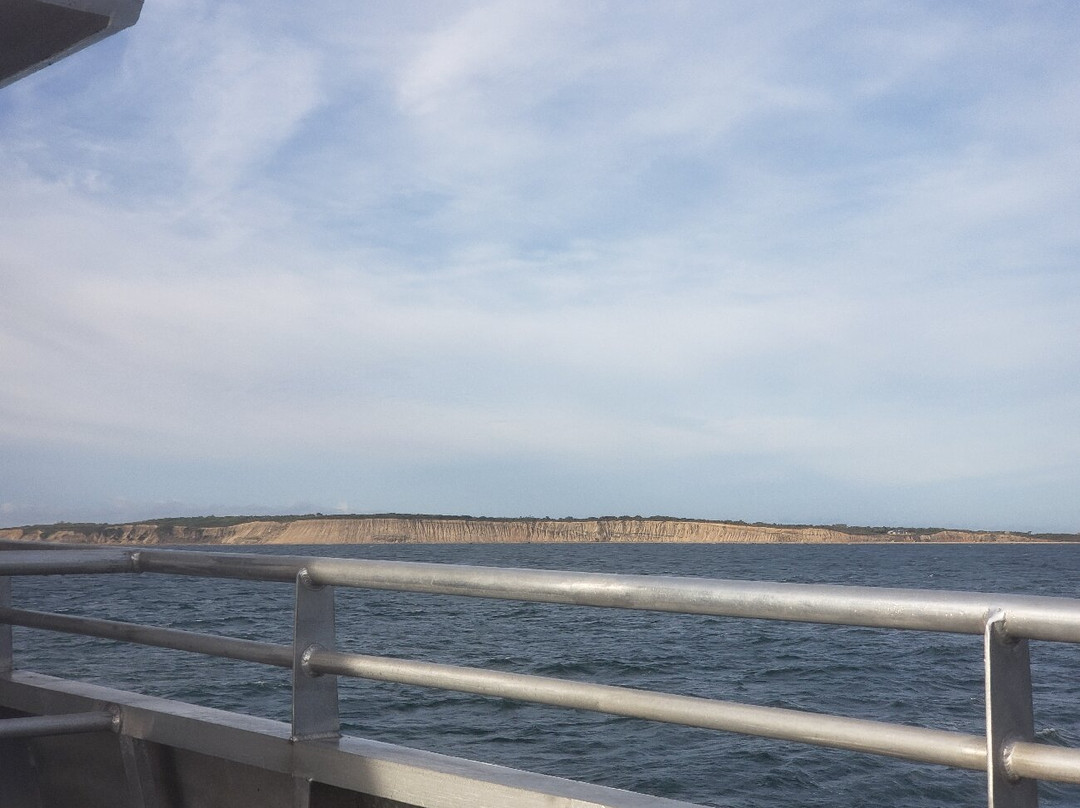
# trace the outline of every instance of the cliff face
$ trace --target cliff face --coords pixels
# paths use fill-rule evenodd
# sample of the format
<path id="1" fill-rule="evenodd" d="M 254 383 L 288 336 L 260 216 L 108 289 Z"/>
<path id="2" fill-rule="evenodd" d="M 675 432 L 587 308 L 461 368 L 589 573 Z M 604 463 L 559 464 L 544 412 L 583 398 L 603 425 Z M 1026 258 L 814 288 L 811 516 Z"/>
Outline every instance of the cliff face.
<path id="1" fill-rule="evenodd" d="M 949 531 L 920 535 L 897 532 L 867 536 L 818 527 L 772 527 L 713 522 L 654 519 L 515 520 L 419 517 L 300 518 L 288 521 L 251 521 L 225 527 L 160 526 L 150 523 L 109 526 L 88 533 L 62 529 L 48 530 L 0 529 L 0 540 L 106 544 L 332 544 L 387 543 L 558 543 L 585 542 L 788 543 L 916 542 L 1009 542 L 1034 540 L 1025 534 Z"/>

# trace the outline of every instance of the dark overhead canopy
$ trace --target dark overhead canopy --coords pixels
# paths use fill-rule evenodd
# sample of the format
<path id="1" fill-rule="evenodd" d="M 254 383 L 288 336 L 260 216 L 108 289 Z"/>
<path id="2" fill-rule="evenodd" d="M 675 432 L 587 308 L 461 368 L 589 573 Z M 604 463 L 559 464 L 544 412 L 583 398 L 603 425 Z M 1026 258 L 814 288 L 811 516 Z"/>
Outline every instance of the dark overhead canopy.
<path id="1" fill-rule="evenodd" d="M 0 0 L 0 87 L 8 84 L 135 23 L 141 10 L 143 0 Z"/>

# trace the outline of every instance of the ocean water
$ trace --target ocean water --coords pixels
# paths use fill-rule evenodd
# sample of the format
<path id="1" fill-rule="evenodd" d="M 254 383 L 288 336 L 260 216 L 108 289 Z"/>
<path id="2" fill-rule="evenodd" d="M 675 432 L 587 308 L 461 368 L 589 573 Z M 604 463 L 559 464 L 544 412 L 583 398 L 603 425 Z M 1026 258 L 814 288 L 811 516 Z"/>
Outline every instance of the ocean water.
<path id="1" fill-rule="evenodd" d="M 980 733 L 983 719 L 981 638 L 975 637 L 636 612 L 450 597 L 338 589 L 338 645 L 342 650 L 468 665 Z M 985 806 L 985 775 L 793 744 L 420 688 L 343 679 L 339 682 L 343 728 L 349 734 L 713 806 Z M 415 545 L 260 548 L 254 551 L 573 570 L 1075 596 L 1080 575 L 1080 545 L 888 545 Z M 282 643 L 291 641 L 292 586 L 284 584 L 117 575 L 16 579 L 13 594 L 17 606 L 129 620 Z M 16 628 L 17 667 L 288 721 L 290 684 L 286 670 Z M 1033 642 L 1031 646 L 1037 733 L 1045 743 L 1080 746 L 1080 646 Z M 1080 787 L 1043 784 L 1039 793 L 1044 808 L 1080 805 Z"/>

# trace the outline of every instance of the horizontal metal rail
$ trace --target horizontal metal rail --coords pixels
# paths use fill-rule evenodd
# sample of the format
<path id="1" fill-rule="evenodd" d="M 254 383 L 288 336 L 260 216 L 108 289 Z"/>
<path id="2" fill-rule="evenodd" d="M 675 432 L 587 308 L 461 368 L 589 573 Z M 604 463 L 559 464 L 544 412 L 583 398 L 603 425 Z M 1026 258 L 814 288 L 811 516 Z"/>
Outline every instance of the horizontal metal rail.
<path id="1" fill-rule="evenodd" d="M 149 626 L 135 623 L 11 608 L 0 608 L 0 622 L 26 627 L 128 642 L 286 668 L 291 668 L 293 663 L 293 648 L 289 646 L 175 629 Z"/>
<path id="2" fill-rule="evenodd" d="M 986 736 L 840 716 L 545 677 L 384 657 L 315 650 L 308 655 L 305 666 L 312 674 L 333 674 L 462 692 L 756 736 L 975 770 L 986 770 Z M 1004 748 L 1006 768 L 1012 776 L 1080 784 L 1080 750 L 1014 740 Z"/>
<path id="3" fill-rule="evenodd" d="M 974 770 L 986 768 L 986 741 L 984 736 L 847 717 L 531 675 L 378 656 L 314 650 L 305 656 L 304 669 L 311 675 L 338 675 L 482 695 L 707 729 L 720 730 Z M 136 643 L 288 668 L 292 666 L 293 648 L 289 646 L 116 621 L 9 608 L 0 610 L 0 620 L 15 625 Z M 1017 776 L 1080 784 L 1080 751 L 1041 744 L 1016 742 L 1006 749 L 1008 770 Z"/>
<path id="4" fill-rule="evenodd" d="M 981 635 L 991 612 L 1006 612 L 1005 631 L 1011 637 L 1080 644 L 1080 601 L 1064 598 L 945 591 L 741 581 L 664 576 L 630 575 L 466 566 L 445 564 L 163 550 L 107 551 L 70 551 L 83 558 L 56 558 L 67 554 L 33 551 L 0 552 L 0 575 L 61 574 L 76 572 L 143 572 L 293 583 L 304 568 L 313 584 L 538 602 L 748 618 Z"/>
<path id="5" fill-rule="evenodd" d="M 0 576 L 29 575 L 99 574 L 104 573 L 131 573 L 136 571 L 131 551 L 108 549 L 77 550 L 70 549 L 61 552 L 54 550 L 10 550 L 0 551 Z"/>
<path id="6" fill-rule="evenodd" d="M 1080 783 L 1080 750 L 1022 741 L 1015 741 L 1004 746 L 1003 755 L 1005 766 L 1011 776 L 1067 783 Z"/>
<path id="7" fill-rule="evenodd" d="M 92 711 L 82 713 L 36 716 L 0 719 L 0 739 L 6 739 L 95 732 L 100 731 L 117 731 L 119 723 L 117 714 L 106 711 Z"/>
<path id="8" fill-rule="evenodd" d="M 986 769 L 986 738 L 980 736 L 823 714 L 546 677 L 400 659 L 315 650 L 306 666 L 314 673 L 340 675 L 456 691 L 708 729 L 727 731 L 976 770 Z"/>

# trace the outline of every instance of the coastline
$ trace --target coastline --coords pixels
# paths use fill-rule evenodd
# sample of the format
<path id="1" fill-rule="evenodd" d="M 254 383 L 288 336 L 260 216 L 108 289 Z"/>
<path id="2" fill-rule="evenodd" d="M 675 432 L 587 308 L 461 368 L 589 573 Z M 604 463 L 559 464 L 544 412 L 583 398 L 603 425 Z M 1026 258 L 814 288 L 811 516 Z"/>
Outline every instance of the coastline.
<path id="1" fill-rule="evenodd" d="M 659 517 L 603 517 L 576 519 L 498 518 L 417 515 L 333 516 L 315 515 L 283 517 L 213 517 L 168 519 L 115 525 L 59 524 L 0 529 L 0 541 L 72 544 L 169 545 L 210 545 L 429 544 L 493 544 L 516 543 L 559 544 L 577 543 L 798 544 L 1066 544 L 1080 541 L 1079 534 L 1030 534 L 1005 531 L 981 531 L 928 528 L 867 528 L 846 526 L 775 525 Z"/>

